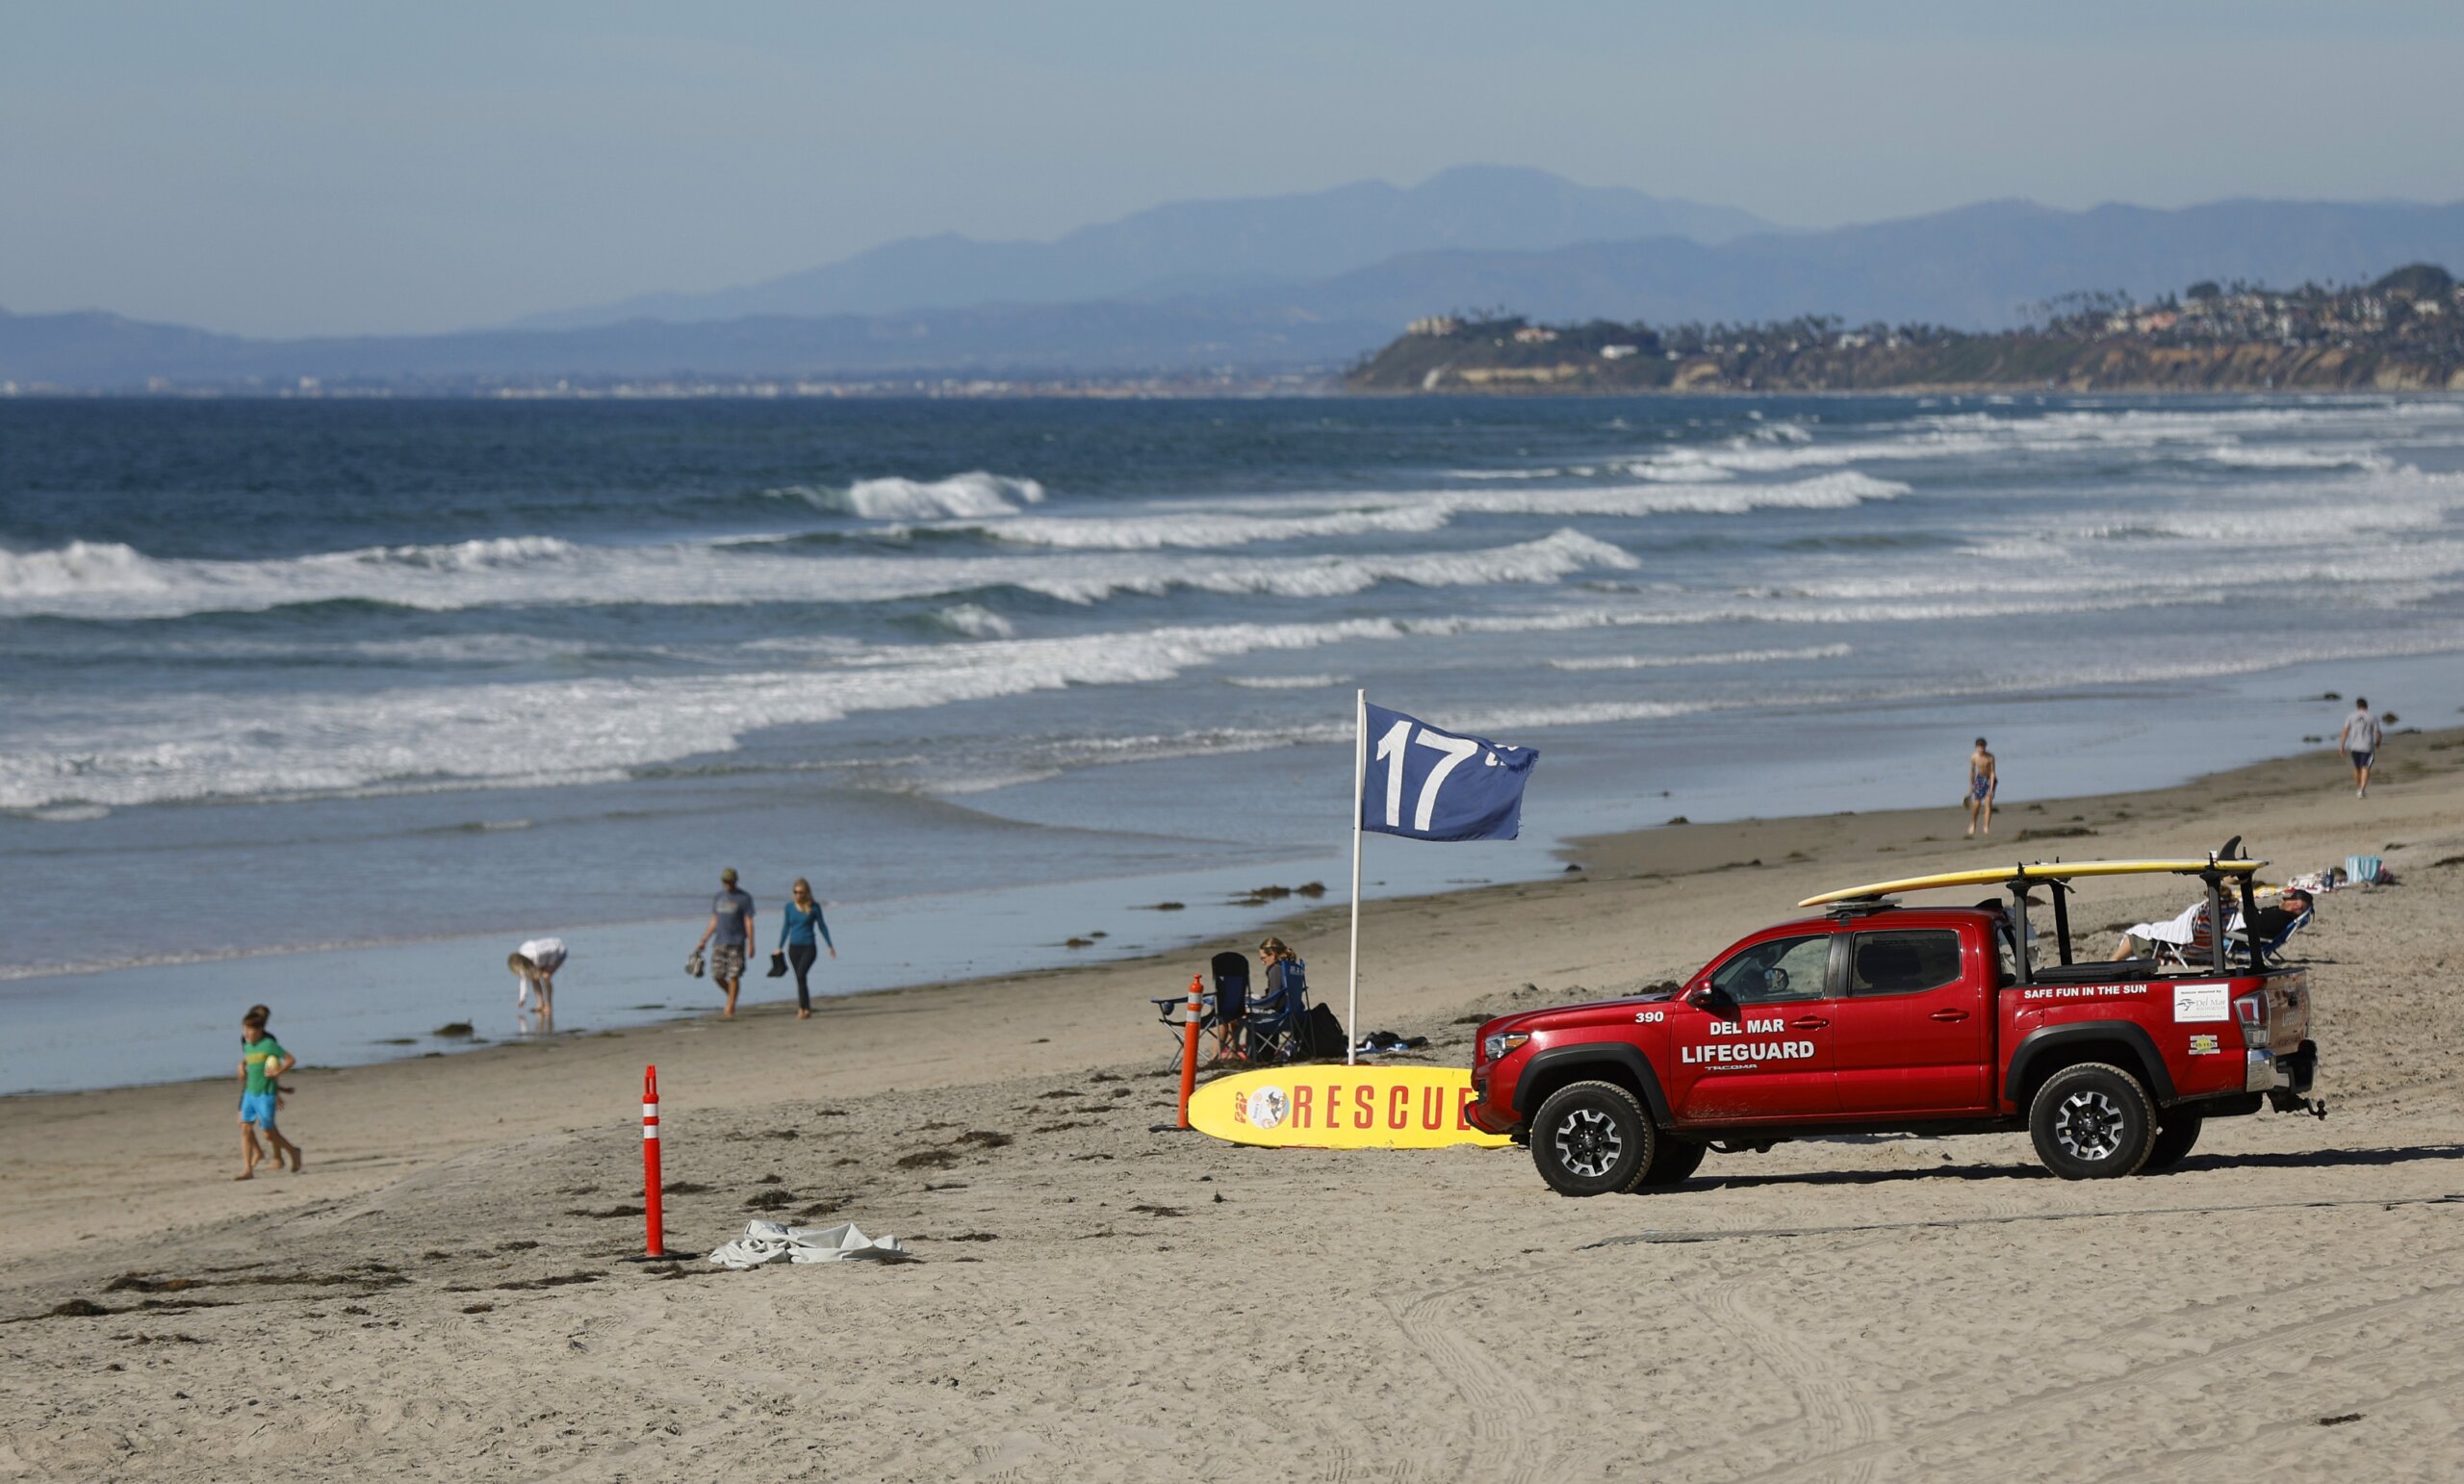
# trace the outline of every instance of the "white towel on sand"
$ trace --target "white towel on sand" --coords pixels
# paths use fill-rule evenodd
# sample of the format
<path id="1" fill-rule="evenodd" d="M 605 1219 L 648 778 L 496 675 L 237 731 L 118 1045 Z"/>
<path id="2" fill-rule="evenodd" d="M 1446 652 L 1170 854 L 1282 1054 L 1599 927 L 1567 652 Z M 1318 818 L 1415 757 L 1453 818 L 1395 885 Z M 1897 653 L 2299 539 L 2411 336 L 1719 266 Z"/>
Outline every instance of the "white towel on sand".
<path id="1" fill-rule="evenodd" d="M 783 1259 L 796 1264 L 824 1263 L 854 1259 L 906 1258 L 908 1252 L 895 1237 L 869 1238 L 850 1222 L 822 1228 L 789 1227 L 780 1223 L 757 1219 L 749 1221 L 744 1235 L 719 1246 L 707 1256 L 710 1263 L 741 1270 Z"/>

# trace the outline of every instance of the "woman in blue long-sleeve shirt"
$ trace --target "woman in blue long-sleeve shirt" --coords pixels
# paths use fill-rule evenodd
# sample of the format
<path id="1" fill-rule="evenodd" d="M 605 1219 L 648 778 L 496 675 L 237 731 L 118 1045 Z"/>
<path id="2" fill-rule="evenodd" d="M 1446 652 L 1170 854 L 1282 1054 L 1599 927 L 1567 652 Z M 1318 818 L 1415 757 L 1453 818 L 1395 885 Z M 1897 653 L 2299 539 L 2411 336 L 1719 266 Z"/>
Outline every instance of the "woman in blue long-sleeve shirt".
<path id="1" fill-rule="evenodd" d="M 800 1020 L 811 1015 L 808 975 L 816 959 L 819 947 L 827 947 L 834 960 L 836 956 L 822 910 L 813 896 L 808 882 L 800 878 L 793 883 L 791 901 L 785 907 L 779 945 L 785 953 L 796 977 Z"/>

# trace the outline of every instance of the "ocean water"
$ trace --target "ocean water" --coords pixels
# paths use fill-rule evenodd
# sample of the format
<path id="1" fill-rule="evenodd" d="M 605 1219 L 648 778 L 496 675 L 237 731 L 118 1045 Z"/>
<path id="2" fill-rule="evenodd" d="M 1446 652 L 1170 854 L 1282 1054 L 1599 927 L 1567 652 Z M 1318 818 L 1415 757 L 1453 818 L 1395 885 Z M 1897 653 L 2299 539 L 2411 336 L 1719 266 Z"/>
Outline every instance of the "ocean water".
<path id="1" fill-rule="evenodd" d="M 273 985 L 321 1024 L 322 1061 L 417 1053 L 440 1020 L 506 999 L 503 952 L 541 931 L 575 940 L 559 1032 L 699 1008 L 709 994 L 676 974 L 720 864 L 738 866 L 770 916 L 787 880 L 808 875 L 845 929 L 828 993 L 1248 934 L 1243 886 L 1343 882 L 1352 693 L 1542 751 L 1519 845 L 1448 848 L 1373 840 L 1369 874 L 1385 893 L 1556 871 L 1550 845 L 1590 829 L 1955 800 L 1968 740 L 1992 734 L 2011 803 L 2080 789 L 2143 786 L 2300 746 L 2337 725 L 2330 688 L 2444 726 L 2464 697 L 2464 403 L 2438 399 L 2040 397 L 1143 402 L 0 401 L 0 1091 L 219 1071 L 219 1025 Z"/>

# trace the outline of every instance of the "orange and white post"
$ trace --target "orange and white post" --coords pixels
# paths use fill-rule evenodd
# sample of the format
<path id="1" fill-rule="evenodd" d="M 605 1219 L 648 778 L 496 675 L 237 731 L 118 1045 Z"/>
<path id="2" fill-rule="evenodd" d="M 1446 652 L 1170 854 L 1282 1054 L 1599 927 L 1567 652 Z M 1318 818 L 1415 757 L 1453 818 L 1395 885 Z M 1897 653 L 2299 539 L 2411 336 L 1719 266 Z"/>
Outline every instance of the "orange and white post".
<path id="1" fill-rule="evenodd" d="M 659 1132 L 659 1102 L 654 1065 L 646 1066 L 642 1107 L 643 1149 L 645 1181 L 646 1256 L 656 1258 L 665 1255 L 661 1197 L 661 1164 Z"/>
<path id="2" fill-rule="evenodd" d="M 1194 1089 L 1200 1036 L 1200 1024 L 1204 1011 L 1202 976 L 1193 974 L 1185 1013 L 1183 1058 L 1181 1075 L 1178 1120 L 1178 1128 L 1190 1129 L 1190 1105 Z"/>

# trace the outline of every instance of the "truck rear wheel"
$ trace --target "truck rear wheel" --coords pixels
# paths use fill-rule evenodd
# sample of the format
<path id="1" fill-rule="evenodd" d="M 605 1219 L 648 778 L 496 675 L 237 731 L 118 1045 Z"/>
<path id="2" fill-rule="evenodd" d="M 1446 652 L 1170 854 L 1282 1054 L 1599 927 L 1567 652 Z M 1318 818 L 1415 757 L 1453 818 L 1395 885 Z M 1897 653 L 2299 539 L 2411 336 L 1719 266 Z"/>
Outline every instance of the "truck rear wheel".
<path id="1" fill-rule="evenodd" d="M 1656 1141 L 1656 1149 L 1639 1183 L 1641 1188 L 1652 1189 L 1678 1185 L 1696 1171 L 1707 1155 L 1707 1145 L 1696 1141 L 1661 1137 Z"/>
<path id="2" fill-rule="evenodd" d="M 2029 1123 L 2033 1143 L 2041 1163 L 2059 1177 L 2069 1180 L 2120 1177 L 2134 1173 L 2147 1162 L 2159 1132 L 2155 1106 L 2138 1078 L 2119 1068 L 2106 1063 L 2080 1063 L 2058 1070 L 2041 1086 L 2031 1102 Z"/>
<path id="3" fill-rule="evenodd" d="M 2199 1138 L 2204 1122 L 2204 1113 L 2194 1109 L 2174 1108 L 2165 1112 L 2148 1159 L 2139 1172 L 2143 1174 L 2164 1172 L 2175 1165 L 2190 1153 Z"/>
<path id="4" fill-rule="evenodd" d="M 1659 1144 L 1658 1134 L 1632 1092 L 1611 1082 L 1586 1081 L 1569 1085 L 1547 1097 L 1530 1122 L 1530 1149 L 1542 1179 L 1562 1195 L 1580 1197 L 1630 1191 L 1644 1179 Z"/>

